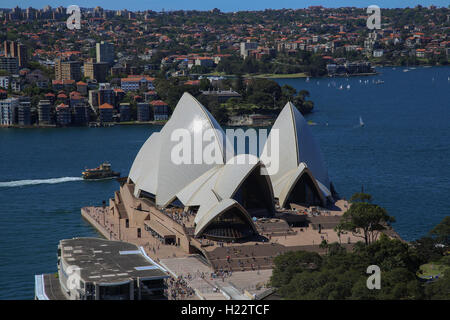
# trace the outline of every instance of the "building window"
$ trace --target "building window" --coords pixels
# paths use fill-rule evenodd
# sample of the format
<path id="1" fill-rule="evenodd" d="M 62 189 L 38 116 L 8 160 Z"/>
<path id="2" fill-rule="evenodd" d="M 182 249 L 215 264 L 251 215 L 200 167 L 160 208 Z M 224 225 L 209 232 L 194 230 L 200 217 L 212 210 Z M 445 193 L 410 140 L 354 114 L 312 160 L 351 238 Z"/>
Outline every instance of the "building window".
<path id="1" fill-rule="evenodd" d="M 137 237 L 140 238 L 141 238 L 141 228 L 137 228 Z"/>

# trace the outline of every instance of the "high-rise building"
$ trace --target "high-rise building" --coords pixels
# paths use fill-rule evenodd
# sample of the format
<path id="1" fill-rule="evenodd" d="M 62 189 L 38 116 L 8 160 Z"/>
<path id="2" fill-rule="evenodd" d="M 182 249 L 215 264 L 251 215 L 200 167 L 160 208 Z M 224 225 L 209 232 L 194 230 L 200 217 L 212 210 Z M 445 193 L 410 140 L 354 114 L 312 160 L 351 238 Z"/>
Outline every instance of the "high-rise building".
<path id="1" fill-rule="evenodd" d="M 0 124 L 3 125 L 10 125 L 14 124 L 15 121 L 14 121 L 16 110 L 15 110 L 19 104 L 19 100 L 16 98 L 7 98 L 9 99 L 0 100 Z"/>
<path id="2" fill-rule="evenodd" d="M 109 83 L 101 83 L 99 84 L 98 97 L 98 105 L 103 105 L 101 104 L 107 103 L 114 106 L 115 104 L 115 93 L 113 89 L 110 85 Z"/>
<path id="3" fill-rule="evenodd" d="M 96 82 L 105 82 L 108 75 L 109 69 L 109 64 L 106 62 L 98 62 L 88 61 L 84 63 L 84 76 L 87 78 L 94 79 L 98 81 Z"/>
<path id="4" fill-rule="evenodd" d="M 249 51 L 254 50 L 258 48 L 258 43 L 254 42 L 246 41 L 248 42 L 241 42 L 240 45 L 240 55 L 245 59 L 248 55 Z"/>
<path id="5" fill-rule="evenodd" d="M 10 78 L 9 76 L 0 76 L 0 88 L 6 89 L 7 90 L 9 88 Z"/>
<path id="6" fill-rule="evenodd" d="M 55 63 L 55 76 L 56 80 L 73 80 L 77 81 L 81 80 L 81 63 L 77 61 L 63 61 L 59 59 L 57 59 Z"/>
<path id="7" fill-rule="evenodd" d="M 46 125 L 51 124 L 51 108 L 52 106 L 50 101 L 48 100 L 40 100 L 38 106 L 38 115 L 39 125 Z"/>
<path id="8" fill-rule="evenodd" d="M 112 122 L 113 120 L 113 110 L 114 110 L 113 106 L 107 103 L 105 103 L 99 106 L 99 119 L 101 123 L 105 123 Z"/>
<path id="9" fill-rule="evenodd" d="M 27 48 L 25 45 L 12 41 L 5 40 L 3 44 L 4 48 L 5 57 L 10 57 L 17 58 L 18 64 L 19 67 L 23 68 L 27 66 L 28 58 Z"/>
<path id="10" fill-rule="evenodd" d="M 26 10 L 26 19 L 29 20 L 34 20 L 36 17 L 36 10 L 34 8 L 30 7 L 29 6 Z"/>
<path id="11" fill-rule="evenodd" d="M 137 103 L 137 121 L 141 122 L 145 122 L 151 120 L 150 117 L 150 104 L 148 103 Z"/>
<path id="12" fill-rule="evenodd" d="M 150 104 L 153 109 L 153 116 L 154 120 L 167 120 L 169 117 L 169 109 L 168 104 L 161 100 L 154 100 L 150 102 Z"/>
<path id="13" fill-rule="evenodd" d="M 18 117 L 18 124 L 21 125 L 31 125 L 31 105 L 30 101 L 21 101 L 19 104 L 17 111 Z"/>
<path id="14" fill-rule="evenodd" d="M 17 74 L 19 67 L 18 63 L 18 59 L 16 57 L 4 56 L 5 57 L 0 57 L 0 70 L 2 70 L 12 74 Z"/>
<path id="15" fill-rule="evenodd" d="M 110 64 L 114 63 L 114 46 L 113 44 L 102 41 L 100 43 L 96 43 L 96 58 L 97 62 L 106 62 Z"/>
<path id="16" fill-rule="evenodd" d="M 89 110 L 87 105 L 83 103 L 77 103 L 73 108 L 73 123 L 76 125 L 85 125 L 88 123 L 89 119 Z"/>
<path id="17" fill-rule="evenodd" d="M 71 118 L 71 112 L 70 107 L 66 104 L 62 103 L 56 107 L 56 120 L 58 125 L 65 126 L 70 124 L 72 119 Z"/>
<path id="18" fill-rule="evenodd" d="M 120 114 L 120 121 L 123 122 L 129 121 L 131 120 L 131 116 L 130 105 L 129 103 L 121 103 L 119 108 Z"/>

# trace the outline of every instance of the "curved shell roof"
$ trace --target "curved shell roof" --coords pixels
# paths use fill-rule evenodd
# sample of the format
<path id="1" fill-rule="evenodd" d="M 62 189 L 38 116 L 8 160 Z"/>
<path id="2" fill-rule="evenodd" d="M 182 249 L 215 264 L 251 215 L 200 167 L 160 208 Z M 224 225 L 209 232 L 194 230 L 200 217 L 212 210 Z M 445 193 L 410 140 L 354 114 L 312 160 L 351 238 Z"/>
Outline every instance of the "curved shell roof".
<path id="1" fill-rule="evenodd" d="M 130 170 L 129 177 L 136 185 L 135 192 L 135 196 L 138 196 L 139 190 L 144 190 L 149 193 L 156 194 L 157 182 L 157 173 L 159 166 L 159 157 L 157 156 L 161 147 L 160 132 L 154 132 L 147 140 L 141 148 L 134 161 Z"/>
<path id="2" fill-rule="evenodd" d="M 272 143 L 271 138 L 273 130 L 278 130 L 279 136 L 279 143 L 278 172 L 271 174 L 271 178 L 274 188 L 275 197 L 279 197 L 281 191 L 276 187 L 280 182 L 280 180 L 284 180 L 286 175 L 292 174 L 296 172 L 299 165 L 304 162 L 313 175 L 315 179 L 329 190 L 330 184 L 328 172 L 318 145 L 306 121 L 294 105 L 289 101 L 279 115 L 272 128 L 261 156 L 262 161 L 267 162 L 271 159 L 265 158 L 265 154 L 271 155 Z"/>
<path id="3" fill-rule="evenodd" d="M 289 102 L 283 109 L 272 128 L 271 136 L 274 129 L 279 131 L 279 171 L 268 177 L 263 155 L 270 146 L 271 137 L 267 140 L 261 159 L 249 154 L 233 156 L 234 150 L 224 146 L 230 146 L 222 129 L 210 113 L 190 94 L 184 93 L 177 105 L 170 119 L 159 133 L 153 133 L 144 144 L 138 153 L 130 170 L 129 177 L 135 184 L 135 196 L 138 197 L 140 192 L 144 191 L 155 195 L 156 205 L 165 207 L 177 198 L 185 207 L 199 206 L 195 219 L 196 226 L 195 235 L 200 234 L 215 217 L 232 208 L 238 208 L 249 220 L 253 228 L 255 227 L 249 213 L 233 197 L 247 178 L 256 170 L 261 170 L 260 174 L 266 175 L 266 179 L 258 181 L 269 185 L 271 199 L 277 196 L 283 205 L 299 178 L 304 174 L 310 175 L 317 189 L 321 190 L 320 195 L 328 196 L 330 184 L 326 168 L 318 147 L 305 120 L 297 109 Z M 187 134 L 191 147 L 186 154 L 188 162 L 179 164 L 174 160 L 172 153 L 182 140 L 175 141 L 172 134 L 179 129 Z M 208 163 L 202 157 L 205 150 L 205 143 L 215 151 L 215 163 Z M 203 134 L 208 130 L 213 133 L 208 142 L 204 142 Z M 199 149 L 196 138 L 200 138 L 201 144 Z M 197 157 L 200 150 L 200 161 L 196 162 Z"/>
<path id="4" fill-rule="evenodd" d="M 238 202 L 233 199 L 226 199 L 217 203 L 209 209 L 207 213 L 198 222 L 195 228 L 195 234 L 197 235 L 202 233 L 206 228 L 215 218 L 224 213 L 232 208 L 238 208 L 242 214 L 247 220 L 252 227 L 255 232 L 257 227 L 255 227 L 251 217 L 248 213 Z"/>
<path id="5" fill-rule="evenodd" d="M 210 113 L 189 93 L 184 93 L 177 105 L 170 119 L 158 134 L 152 134 L 140 150 L 133 164 L 129 174 L 130 179 L 136 183 L 135 192 L 136 196 L 140 190 L 154 194 L 156 198 L 156 204 L 164 207 L 171 203 L 179 192 L 189 184 L 210 170 L 223 164 L 232 150 L 224 149 L 224 140 L 226 136 L 220 126 Z M 177 164 L 172 158 L 172 152 L 175 146 L 180 144 L 181 140 L 174 141 L 172 135 L 178 128 L 188 134 L 190 149 L 186 163 Z M 201 158 L 199 164 L 195 164 L 198 155 L 202 156 L 204 148 L 201 144 L 200 153 L 196 153 L 196 141 L 202 141 L 203 133 L 208 130 L 214 134 L 209 143 L 218 153 L 216 163 L 208 164 Z"/>
<path id="6" fill-rule="evenodd" d="M 156 204 L 163 206 L 168 205 L 174 198 L 177 193 L 194 180 L 219 164 L 208 164 L 204 161 L 200 161 L 201 163 L 195 164 L 196 152 L 195 141 L 197 136 L 203 133 L 207 130 L 214 130 L 215 137 L 213 140 L 215 150 L 219 150 L 220 164 L 224 164 L 226 160 L 226 155 L 224 145 L 224 140 L 225 135 L 221 127 L 213 117 L 194 97 L 187 93 L 184 93 L 177 105 L 170 119 L 166 124 L 161 131 L 161 137 L 164 146 L 160 152 L 160 167 L 158 173 L 158 187 L 156 197 Z M 188 164 L 177 164 L 172 161 L 172 150 L 180 142 L 172 141 L 171 136 L 173 131 L 178 129 L 187 129 L 191 139 L 191 152 L 190 156 L 191 162 Z M 199 150 L 202 154 L 203 149 Z"/>
<path id="7" fill-rule="evenodd" d="M 229 160 L 226 165 L 222 166 L 209 176 L 207 181 L 203 183 L 192 198 L 184 205 L 191 206 L 200 206 L 194 221 L 197 224 L 208 215 L 212 207 L 218 203 L 226 199 L 231 199 L 248 176 L 255 170 L 261 170 L 264 174 L 266 173 L 264 165 L 258 158 L 252 155 L 238 155 Z M 267 183 L 271 192 L 271 196 L 273 199 L 273 192 L 272 190 L 269 176 L 265 175 L 267 179 Z"/>
<path id="8" fill-rule="evenodd" d="M 285 175 L 284 179 L 278 184 L 277 188 L 279 203 L 280 207 L 285 207 L 287 199 L 288 199 L 289 195 L 299 179 L 305 174 L 309 175 L 320 197 L 323 204 L 325 200 L 324 197 L 323 192 L 320 188 L 316 180 L 308 168 L 305 163 L 300 163 L 296 170 L 288 175 Z"/>

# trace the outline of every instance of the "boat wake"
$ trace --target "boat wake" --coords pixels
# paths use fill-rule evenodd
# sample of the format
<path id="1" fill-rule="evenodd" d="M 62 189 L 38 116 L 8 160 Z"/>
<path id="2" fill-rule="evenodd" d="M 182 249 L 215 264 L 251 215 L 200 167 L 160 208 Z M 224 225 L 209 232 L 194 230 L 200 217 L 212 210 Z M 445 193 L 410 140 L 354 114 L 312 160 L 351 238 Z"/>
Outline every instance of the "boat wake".
<path id="1" fill-rule="evenodd" d="M 59 178 L 44 179 L 26 180 L 20 180 L 14 181 L 0 182 L 0 187 L 18 187 L 31 185 L 46 184 L 55 184 L 69 182 L 75 181 L 79 181 L 84 180 L 80 177 L 63 177 Z"/>

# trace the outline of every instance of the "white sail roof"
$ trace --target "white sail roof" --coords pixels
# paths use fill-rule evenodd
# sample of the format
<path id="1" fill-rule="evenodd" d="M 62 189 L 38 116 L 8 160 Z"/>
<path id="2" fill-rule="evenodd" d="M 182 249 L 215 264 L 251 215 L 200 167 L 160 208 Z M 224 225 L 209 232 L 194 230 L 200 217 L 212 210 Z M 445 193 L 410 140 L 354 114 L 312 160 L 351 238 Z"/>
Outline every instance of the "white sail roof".
<path id="1" fill-rule="evenodd" d="M 233 150 L 224 149 L 226 137 L 221 127 L 209 112 L 189 93 L 184 93 L 177 105 L 170 119 L 157 135 L 153 134 L 141 148 L 131 168 L 129 176 L 136 184 L 135 195 L 139 194 L 140 190 L 154 194 L 156 198 L 156 204 L 164 207 L 171 203 L 179 192 L 195 180 L 210 170 L 225 163 L 226 159 L 232 156 Z M 174 148 L 184 141 L 181 137 L 178 141 L 172 133 L 181 131 L 188 138 L 187 145 L 190 149 L 185 162 L 179 163 L 174 160 L 172 155 Z M 213 163 L 209 163 L 202 158 L 206 146 L 210 146 L 216 156 Z M 206 132 L 213 133 L 208 142 L 203 142 L 203 135 Z M 184 199 L 189 198 L 189 192 L 185 192 Z"/>
<path id="2" fill-rule="evenodd" d="M 279 115 L 272 128 L 261 155 L 261 160 L 266 163 L 277 160 L 270 151 L 276 149 L 271 143 L 278 143 L 278 171 L 271 172 L 271 176 L 275 197 L 279 197 L 281 190 L 280 185 L 283 185 L 282 181 L 286 181 L 293 174 L 297 174 L 299 165 L 304 162 L 316 180 L 329 191 L 330 183 L 327 170 L 319 148 L 306 121 L 294 105 L 289 101 Z M 276 129 L 278 133 L 279 141 L 272 141 L 272 134 Z M 271 155 L 271 160 L 264 156 Z"/>
<path id="3" fill-rule="evenodd" d="M 196 192 L 189 202 L 184 205 L 193 206 L 200 206 L 195 218 L 194 222 L 198 224 L 200 220 L 205 219 L 209 214 L 212 207 L 216 206 L 218 202 L 232 198 L 245 180 L 254 170 L 261 170 L 261 173 L 265 176 L 270 192 L 271 199 L 273 199 L 273 192 L 271 186 L 270 179 L 265 170 L 264 164 L 256 157 L 252 155 L 245 155 L 241 154 L 230 159 L 227 164 L 221 167 L 208 177 L 208 179 Z M 214 217 L 209 217 L 207 219 L 211 219 Z"/>
<path id="4" fill-rule="evenodd" d="M 224 147 L 224 141 L 225 135 L 220 126 L 210 113 L 192 96 L 188 93 L 184 93 L 177 105 L 170 119 L 166 124 L 161 131 L 161 138 L 163 142 L 160 154 L 160 167 L 158 173 L 158 188 L 156 196 L 156 203 L 162 206 L 166 206 L 174 199 L 175 195 L 195 179 L 216 166 L 225 163 L 226 159 L 226 151 Z M 172 158 L 172 149 L 181 142 L 171 140 L 172 133 L 178 129 L 188 130 L 191 141 L 191 146 L 190 163 L 176 164 Z M 201 146 L 200 150 L 196 148 L 196 139 L 202 140 L 202 134 L 207 130 L 214 130 L 214 138 L 212 142 L 215 150 L 219 152 L 218 159 L 218 163 L 207 164 L 202 157 L 204 149 Z M 196 160 L 200 157 L 199 163 L 195 164 Z"/>
<path id="5" fill-rule="evenodd" d="M 286 202 L 291 192 L 300 178 L 305 174 L 309 175 L 321 199 L 322 203 L 326 201 L 323 192 L 317 182 L 308 168 L 305 163 L 300 163 L 296 170 L 288 175 L 285 175 L 281 180 L 278 185 L 277 191 L 278 195 L 279 203 L 280 207 L 284 207 L 288 204 Z"/>
<path id="6" fill-rule="evenodd" d="M 129 177 L 135 184 L 135 196 L 138 196 L 139 190 L 143 190 L 156 195 L 157 181 L 157 174 L 159 166 L 159 154 L 161 146 L 160 139 L 160 132 L 154 132 L 147 140 L 141 148 L 134 161 L 130 170 Z"/>
<path id="7" fill-rule="evenodd" d="M 238 202 L 233 199 L 225 199 L 222 201 L 218 202 L 208 210 L 208 211 L 198 222 L 195 228 L 195 235 L 201 234 L 212 221 L 217 217 L 229 210 L 233 208 L 237 208 L 247 220 L 252 227 L 255 232 L 257 227 L 255 227 L 251 217 L 248 213 Z"/>

